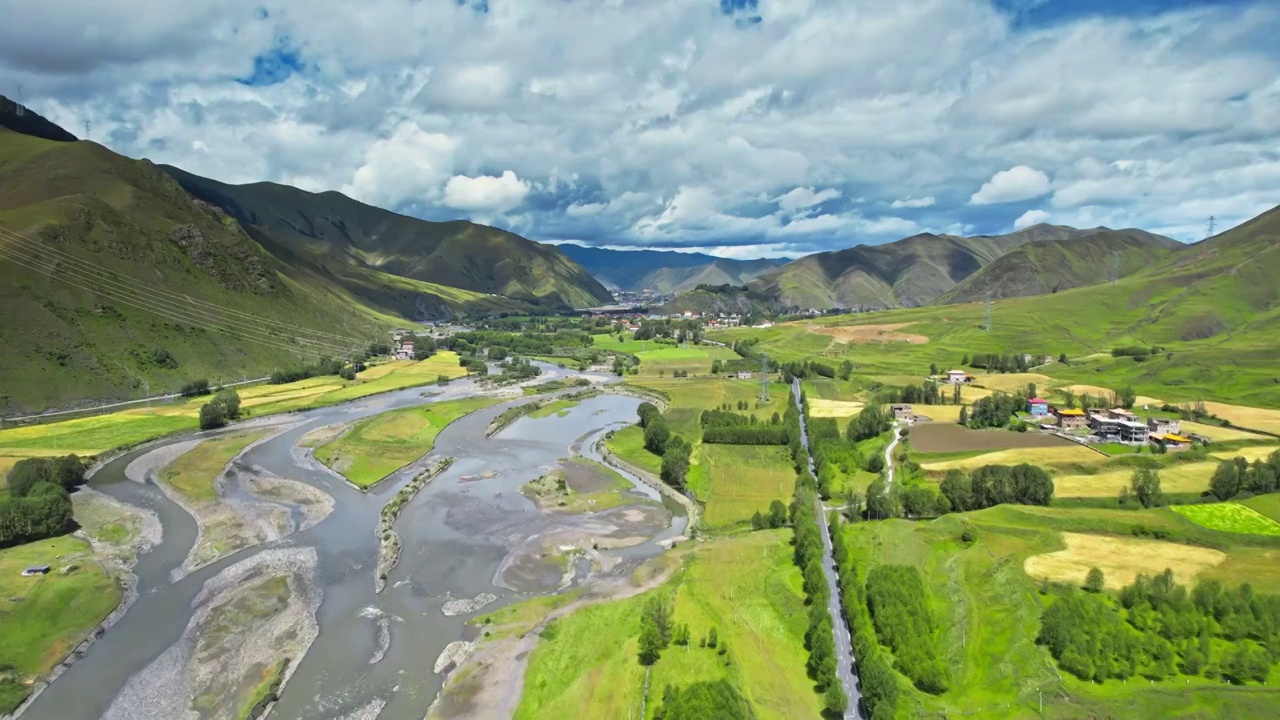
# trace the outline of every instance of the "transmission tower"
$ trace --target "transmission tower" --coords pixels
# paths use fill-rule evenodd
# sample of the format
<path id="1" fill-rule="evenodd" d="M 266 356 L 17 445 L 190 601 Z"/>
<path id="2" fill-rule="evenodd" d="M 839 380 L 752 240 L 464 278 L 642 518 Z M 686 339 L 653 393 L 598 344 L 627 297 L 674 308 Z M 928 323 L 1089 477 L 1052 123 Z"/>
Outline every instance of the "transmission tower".
<path id="1" fill-rule="evenodd" d="M 23 117 L 25 113 L 25 108 L 23 102 L 23 89 L 21 83 L 17 87 L 17 95 L 18 97 L 15 110 L 16 116 Z"/>
<path id="2" fill-rule="evenodd" d="M 769 402 L 769 367 L 767 354 L 762 354 L 761 386 L 759 400 L 761 404 Z"/>
<path id="3" fill-rule="evenodd" d="M 85 136 L 85 140 L 89 140 L 91 133 L 91 121 L 87 119 L 83 121 Z"/>
<path id="4" fill-rule="evenodd" d="M 983 328 L 984 332 L 990 332 L 991 326 L 991 311 L 992 305 L 991 292 L 987 291 L 985 298 L 984 319 Z"/>
<path id="5" fill-rule="evenodd" d="M 1120 273 L 1121 262 L 1120 253 L 1113 251 L 1111 260 L 1110 279 L 1111 284 L 1114 284 L 1118 281 Z"/>
<path id="6" fill-rule="evenodd" d="M 1216 216 L 1211 215 L 1209 218 L 1208 223 L 1206 239 L 1213 236 L 1215 232 L 1215 228 Z"/>

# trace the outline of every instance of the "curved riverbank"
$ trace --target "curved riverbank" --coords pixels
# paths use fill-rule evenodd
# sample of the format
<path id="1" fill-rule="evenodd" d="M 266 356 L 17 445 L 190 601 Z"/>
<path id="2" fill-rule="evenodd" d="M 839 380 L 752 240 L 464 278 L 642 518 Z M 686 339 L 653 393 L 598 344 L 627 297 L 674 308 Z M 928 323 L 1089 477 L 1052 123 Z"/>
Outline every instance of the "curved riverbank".
<path id="1" fill-rule="evenodd" d="M 388 575 L 395 567 L 399 560 L 402 542 L 400 536 L 393 528 L 395 522 L 404 506 L 432 479 L 451 465 L 455 459 L 451 457 L 431 457 L 427 462 L 427 467 L 419 473 L 393 496 L 382 509 L 376 534 L 379 539 L 379 557 L 375 574 L 375 593 L 381 593 L 385 587 Z"/>

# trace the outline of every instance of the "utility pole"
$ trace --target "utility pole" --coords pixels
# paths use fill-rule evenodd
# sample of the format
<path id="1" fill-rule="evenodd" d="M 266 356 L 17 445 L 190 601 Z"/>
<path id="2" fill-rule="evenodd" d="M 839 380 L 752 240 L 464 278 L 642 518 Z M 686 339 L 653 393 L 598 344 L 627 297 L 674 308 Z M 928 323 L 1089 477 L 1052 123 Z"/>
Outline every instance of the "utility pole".
<path id="1" fill-rule="evenodd" d="M 762 353 L 761 387 L 759 401 L 763 404 L 769 402 L 769 375 L 767 354 Z"/>

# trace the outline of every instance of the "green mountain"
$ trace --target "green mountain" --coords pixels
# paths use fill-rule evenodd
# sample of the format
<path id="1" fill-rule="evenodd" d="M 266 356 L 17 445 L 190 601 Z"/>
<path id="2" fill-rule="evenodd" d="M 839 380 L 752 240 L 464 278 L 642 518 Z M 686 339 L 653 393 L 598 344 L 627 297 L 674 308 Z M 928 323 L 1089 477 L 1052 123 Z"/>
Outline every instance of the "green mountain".
<path id="1" fill-rule="evenodd" d="M 0 129 L 0 345 L 0 414 L 9 415 L 97 400 L 138 398 L 147 387 L 153 393 L 176 390 L 187 378 L 203 377 L 222 381 L 262 375 L 281 365 L 325 354 L 336 355 L 380 337 L 400 319 L 372 310 L 324 276 L 275 259 L 220 208 L 194 198 L 152 163 L 125 158 L 91 142 L 61 142 Z"/>
<path id="2" fill-rule="evenodd" d="M 843 250 L 815 254 L 798 259 L 751 282 L 751 288 L 768 296 L 782 306 L 820 309 L 845 308 L 862 310 L 920 306 L 931 302 L 983 267 L 1009 251 L 1026 243 L 1074 238 L 1086 232 L 1072 228 L 1040 224 L 1002 236 L 962 237 L 924 233 L 883 245 L 861 245 Z"/>
<path id="3" fill-rule="evenodd" d="M 405 216 L 353 200 L 338 192 L 311 193 L 275 183 L 228 185 L 167 166 L 163 168 L 193 195 L 226 211 L 270 252 L 292 264 L 298 264 L 328 275 L 335 282 L 373 306 L 414 318 L 449 316 L 449 307 L 466 311 L 508 309 L 549 311 L 594 306 L 613 300 L 607 289 L 553 246 L 532 242 L 510 232 L 465 221 L 431 222 Z M 515 305 L 501 302 L 478 306 L 449 296 L 449 287 L 520 301 Z"/>
<path id="4" fill-rule="evenodd" d="M 742 285 L 760 275 L 784 264 L 787 260 L 775 259 L 734 260 L 698 253 L 651 250 L 616 250 L 564 244 L 557 247 L 608 287 L 627 292 L 647 291 L 666 295 L 689 291 L 700 285 Z"/>
<path id="5" fill-rule="evenodd" d="M 934 301 L 937 305 L 978 301 L 990 297 L 994 299 L 1051 293 L 1071 288 L 1102 283 L 1138 272 L 1159 262 L 1184 245 L 1169 238 L 1135 229 L 1115 230 L 1100 228 L 1075 237 L 1031 242 L 1018 247 L 979 269 Z"/>

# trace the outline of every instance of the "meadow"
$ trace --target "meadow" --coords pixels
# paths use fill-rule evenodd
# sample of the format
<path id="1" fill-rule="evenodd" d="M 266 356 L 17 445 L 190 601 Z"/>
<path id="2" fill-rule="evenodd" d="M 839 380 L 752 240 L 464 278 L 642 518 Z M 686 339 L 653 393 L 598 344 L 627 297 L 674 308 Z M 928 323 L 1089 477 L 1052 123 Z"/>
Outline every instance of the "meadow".
<path id="1" fill-rule="evenodd" d="M 426 455 L 432 450 L 436 436 L 450 423 L 462 416 L 500 402 L 501 398 L 475 397 L 458 400 L 428 404 L 384 413 L 356 422 L 347 432 L 313 449 L 316 458 L 360 488 L 368 488 L 403 467 Z"/>
<path id="2" fill-rule="evenodd" d="M 218 500 L 216 480 L 228 463 L 247 446 L 265 436 L 265 432 L 223 435 L 203 441 L 193 449 L 179 457 L 157 473 L 159 479 L 178 493 L 191 504 L 211 503 Z"/>
<path id="3" fill-rule="evenodd" d="M 72 536 L 63 536 L 0 550 L 0 596 L 5 600 L 0 606 L 0 668 L 8 669 L 0 672 L 0 714 L 9 712 L 26 697 L 30 690 L 26 683 L 44 675 L 80 642 L 88 632 L 103 620 L 120 602 L 122 590 L 93 557 L 88 542 Z M 51 565 L 48 575 L 22 577 L 22 569 L 37 564 Z"/>
<path id="4" fill-rule="evenodd" d="M 1196 524 L 1211 529 L 1225 532 L 1280 537 L 1280 523 L 1248 506 L 1232 502 L 1209 504 L 1172 506 L 1172 510 Z"/>
<path id="5" fill-rule="evenodd" d="M 754 533 L 697 544 L 683 556 L 684 568 L 663 586 L 636 597 L 581 609 L 555 622 L 553 632 L 545 632 L 530 656 L 517 719 L 557 717 L 604 718 L 639 717 L 646 671 L 637 661 L 640 610 L 652 596 L 672 598 L 675 623 L 689 626 L 691 637 L 689 647 L 670 645 L 651 668 L 647 715 L 657 708 L 666 685 L 685 686 L 696 681 L 725 679 L 749 699 L 760 720 L 818 717 L 822 705 L 806 672 L 804 637 L 807 622 L 800 573 L 793 563 L 787 530 Z M 701 647 L 700 642 L 713 627 L 720 640 L 716 649 Z"/>
<path id="6" fill-rule="evenodd" d="M 748 523 L 755 512 L 767 513 L 771 501 L 780 500 L 787 504 L 794 490 L 795 472 L 788 452 L 781 446 L 704 445 L 702 449 L 701 468 L 696 475 L 691 473 L 689 488 L 706 506 L 704 519 L 710 528 Z"/>
<path id="7" fill-rule="evenodd" d="M 1013 432 L 1002 429 L 973 430 L 957 424 L 935 422 L 916 425 L 911 430 L 911 444 L 921 453 L 940 453 L 982 451 L 999 451 L 1015 449 L 1042 448 L 1060 449 L 1080 446 L 1055 436 L 1036 432 Z M 932 406 L 918 406 L 923 410 L 931 410 Z"/>

